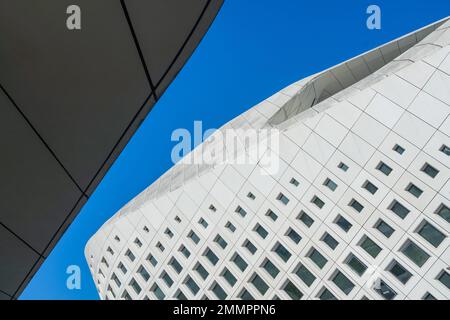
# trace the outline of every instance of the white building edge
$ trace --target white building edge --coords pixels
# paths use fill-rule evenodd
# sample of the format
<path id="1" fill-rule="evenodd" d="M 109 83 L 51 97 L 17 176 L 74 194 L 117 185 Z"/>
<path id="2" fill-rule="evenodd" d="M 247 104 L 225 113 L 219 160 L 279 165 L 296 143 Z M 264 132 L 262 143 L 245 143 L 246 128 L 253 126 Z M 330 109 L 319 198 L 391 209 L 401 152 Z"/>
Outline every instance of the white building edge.
<path id="1" fill-rule="evenodd" d="M 87 244 L 85 254 L 101 298 L 106 299 L 405 299 L 450 299 L 450 19 L 446 18 L 334 67 L 293 84 L 239 116 L 220 129 L 280 128 L 280 168 L 276 174 L 269 174 L 257 164 L 176 165 L 106 222 Z"/>

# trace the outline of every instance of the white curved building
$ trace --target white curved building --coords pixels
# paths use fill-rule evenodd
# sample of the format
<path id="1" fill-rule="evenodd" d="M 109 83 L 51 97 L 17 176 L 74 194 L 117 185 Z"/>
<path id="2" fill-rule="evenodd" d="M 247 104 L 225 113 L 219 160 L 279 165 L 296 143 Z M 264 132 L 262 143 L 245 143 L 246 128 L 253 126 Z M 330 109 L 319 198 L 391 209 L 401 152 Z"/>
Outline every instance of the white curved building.
<path id="1" fill-rule="evenodd" d="M 293 84 L 234 119 L 212 136 L 220 143 L 220 133 L 228 129 L 280 129 L 279 148 L 270 150 L 279 154 L 279 169 L 270 173 L 257 160 L 252 164 L 215 163 L 208 165 L 179 163 L 112 217 L 88 242 L 85 254 L 100 295 L 104 299 L 450 299 L 450 20 L 447 18 L 334 67 Z M 256 146 L 246 145 L 244 153 Z M 207 152 L 214 143 L 204 145 Z"/>

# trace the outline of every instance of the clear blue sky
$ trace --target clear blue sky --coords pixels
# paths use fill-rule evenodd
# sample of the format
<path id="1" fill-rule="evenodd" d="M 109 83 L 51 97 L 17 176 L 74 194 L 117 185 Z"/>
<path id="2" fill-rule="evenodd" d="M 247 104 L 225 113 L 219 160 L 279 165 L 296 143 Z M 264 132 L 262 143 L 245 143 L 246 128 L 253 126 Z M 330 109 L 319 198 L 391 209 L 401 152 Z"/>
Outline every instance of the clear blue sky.
<path id="1" fill-rule="evenodd" d="M 227 0 L 213 25 L 188 63 L 157 104 L 110 170 L 93 195 L 64 235 L 23 293 L 20 299 L 99 299 L 84 257 L 85 244 L 101 225 L 125 204 L 153 182 L 172 166 L 170 155 L 174 143 L 170 139 L 173 130 L 179 128 L 193 129 L 193 121 L 202 120 L 204 128 L 216 128 L 293 82 L 343 61 L 450 14 L 450 0 L 340 0 L 318 0 L 314 1 L 294 0 Z M 371 4 L 380 5 L 382 12 L 382 29 L 370 31 L 366 27 L 366 7 Z M 80 265 L 82 273 L 82 290 L 67 290 L 65 269 L 70 265 Z"/>

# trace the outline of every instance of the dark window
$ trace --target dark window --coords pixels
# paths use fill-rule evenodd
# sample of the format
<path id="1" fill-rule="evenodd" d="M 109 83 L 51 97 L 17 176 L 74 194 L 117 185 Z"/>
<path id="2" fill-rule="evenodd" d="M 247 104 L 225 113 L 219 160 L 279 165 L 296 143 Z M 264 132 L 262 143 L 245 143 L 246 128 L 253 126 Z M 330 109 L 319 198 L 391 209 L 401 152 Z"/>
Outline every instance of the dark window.
<path id="1" fill-rule="evenodd" d="M 280 243 L 278 243 L 275 248 L 274 250 L 281 259 L 285 262 L 287 262 L 291 256 L 291 253 Z"/>
<path id="2" fill-rule="evenodd" d="M 293 177 L 290 181 L 290 184 L 295 185 L 293 186 L 297 187 L 299 186 L 299 182 L 294 178 Z"/>
<path id="3" fill-rule="evenodd" d="M 411 183 L 407 186 L 406 191 L 407 191 L 413 195 L 414 197 L 418 198 L 422 195 L 423 191 L 415 185 Z"/>
<path id="4" fill-rule="evenodd" d="M 383 162 L 380 162 L 376 168 L 378 170 L 385 174 L 387 176 L 389 176 L 392 171 L 392 168 L 387 165 Z"/>
<path id="5" fill-rule="evenodd" d="M 389 207 L 389 209 L 402 219 L 403 219 L 409 214 L 410 210 L 405 207 L 400 203 L 396 200 L 394 200 Z"/>
<path id="6" fill-rule="evenodd" d="M 244 272 L 248 265 L 242 257 L 238 254 L 236 254 L 232 260 L 239 269 L 243 272 Z"/>
<path id="7" fill-rule="evenodd" d="M 337 187 L 337 184 L 333 181 L 331 179 L 327 178 L 324 182 L 324 186 L 328 187 L 330 190 L 335 191 Z"/>
<path id="8" fill-rule="evenodd" d="M 368 237 L 366 236 L 365 235 L 360 245 L 366 252 L 374 258 L 376 258 L 381 251 L 382 249 L 373 241 Z"/>
<path id="9" fill-rule="evenodd" d="M 321 199 L 316 196 L 314 196 L 311 201 L 313 203 L 319 208 L 322 209 L 325 204 Z"/>
<path id="10" fill-rule="evenodd" d="M 404 245 L 401 250 L 401 252 L 417 265 L 420 267 L 422 267 L 430 257 L 426 252 L 414 243 L 412 241 L 408 240 Z"/>
<path id="11" fill-rule="evenodd" d="M 412 274 L 406 269 L 396 261 L 394 260 L 391 264 L 388 269 L 388 271 L 396 277 L 401 283 L 406 284 L 408 281 L 412 276 Z"/>
<path id="12" fill-rule="evenodd" d="M 296 275 L 309 287 L 312 285 L 316 278 L 304 265 L 299 265 L 301 266 L 298 266 L 295 272 Z"/>
<path id="13" fill-rule="evenodd" d="M 269 287 L 259 275 L 255 273 L 252 278 L 251 282 L 254 286 L 260 293 L 261 295 L 265 295 L 265 294 L 269 288 Z"/>
<path id="14" fill-rule="evenodd" d="M 266 216 L 270 217 L 273 221 L 275 221 L 279 218 L 278 217 L 273 211 L 269 209 L 266 214 Z"/>
<path id="15" fill-rule="evenodd" d="M 422 171 L 428 175 L 433 178 L 435 178 L 439 172 L 437 169 L 427 163 L 422 167 L 421 171 Z"/>
<path id="16" fill-rule="evenodd" d="M 390 300 L 394 299 L 397 294 L 390 286 L 386 284 L 383 280 L 379 279 L 376 283 L 374 287 L 374 290 L 380 295 L 387 300 Z"/>
<path id="17" fill-rule="evenodd" d="M 437 248 L 442 242 L 446 237 L 446 236 L 431 224 L 426 221 L 424 221 L 421 226 L 417 232 L 420 235 L 431 244 L 435 247 Z"/>
<path id="18" fill-rule="evenodd" d="M 336 218 L 335 222 L 343 231 L 347 232 L 351 229 L 352 225 L 352 224 L 343 217 L 340 215 L 338 215 L 337 220 Z"/>
<path id="19" fill-rule="evenodd" d="M 325 233 L 322 239 L 323 242 L 325 243 L 333 250 L 338 246 L 339 242 L 334 239 L 330 234 L 326 233 Z"/>
<path id="20" fill-rule="evenodd" d="M 218 263 L 219 259 L 212 250 L 208 248 L 204 254 L 204 255 L 211 263 L 211 264 L 215 266 Z"/>
<path id="21" fill-rule="evenodd" d="M 390 237 L 395 231 L 392 227 L 387 224 L 387 223 L 380 219 L 375 225 L 375 228 L 380 232 L 387 238 L 391 238 Z"/>
<path id="22" fill-rule="evenodd" d="M 314 220 L 307 214 L 303 211 L 301 211 L 298 216 L 297 219 L 298 219 L 304 223 L 308 228 L 311 227 L 314 222 Z"/>
<path id="23" fill-rule="evenodd" d="M 338 168 L 344 171 L 345 173 L 349 168 L 345 163 L 341 162 L 340 162 L 338 166 Z"/>
<path id="24" fill-rule="evenodd" d="M 442 145 L 442 148 L 441 146 L 440 151 L 447 155 L 448 156 L 450 156 L 450 147 L 446 146 L 447 145 Z"/>
<path id="25" fill-rule="evenodd" d="M 303 295 L 300 291 L 292 282 L 288 280 L 283 289 L 288 295 L 292 300 L 297 300 L 301 299 Z"/>
<path id="26" fill-rule="evenodd" d="M 367 181 L 363 184 L 363 188 L 367 190 L 369 193 L 374 194 L 378 191 L 378 187 L 377 187 L 369 181 Z"/>
<path id="27" fill-rule="evenodd" d="M 225 268 L 222 274 L 222 276 L 232 287 L 236 284 L 237 280 L 235 276 L 226 268 Z"/>
<path id="28" fill-rule="evenodd" d="M 393 149 L 395 151 L 401 155 L 404 153 L 405 149 L 399 145 L 397 144 L 396 144 Z"/>
<path id="29" fill-rule="evenodd" d="M 274 279 L 279 273 L 279 269 L 269 260 L 267 260 L 263 263 L 262 268 L 265 269 Z"/>
<path id="30" fill-rule="evenodd" d="M 277 200 L 278 200 L 284 204 L 285 205 L 287 205 L 288 204 L 290 200 L 285 196 L 281 193 L 277 196 Z"/>
<path id="31" fill-rule="evenodd" d="M 290 238 L 293 242 L 297 244 L 301 241 L 302 237 L 294 230 L 291 228 L 290 227 L 286 235 L 286 236 Z"/>
<path id="32" fill-rule="evenodd" d="M 342 272 L 338 271 L 332 280 L 335 285 L 340 289 L 347 295 L 351 292 L 354 287 L 354 285 Z"/>
<path id="33" fill-rule="evenodd" d="M 348 258 L 346 260 L 346 264 L 355 272 L 360 276 L 362 276 L 367 269 L 367 266 L 363 263 L 355 256 L 352 254 L 350 254 Z"/>
<path id="34" fill-rule="evenodd" d="M 436 213 L 438 215 L 448 222 L 449 224 L 450 222 L 450 210 L 446 205 L 442 204 L 441 205 L 438 209 Z"/>
<path id="35" fill-rule="evenodd" d="M 309 254 L 308 257 L 321 269 L 325 266 L 328 261 L 320 252 L 315 249 L 312 249 Z"/>
<path id="36" fill-rule="evenodd" d="M 349 204 L 349 206 L 356 210 L 356 211 L 360 213 L 364 208 L 364 207 L 361 203 L 354 199 L 352 199 Z"/>

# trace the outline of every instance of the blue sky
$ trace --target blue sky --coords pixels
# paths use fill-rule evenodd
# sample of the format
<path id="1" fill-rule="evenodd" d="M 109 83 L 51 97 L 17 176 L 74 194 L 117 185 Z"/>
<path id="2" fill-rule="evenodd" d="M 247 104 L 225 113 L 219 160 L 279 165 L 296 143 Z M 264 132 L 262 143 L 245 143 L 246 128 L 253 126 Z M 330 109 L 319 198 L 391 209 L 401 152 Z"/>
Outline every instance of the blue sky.
<path id="1" fill-rule="evenodd" d="M 84 257 L 85 244 L 104 222 L 172 166 L 170 155 L 175 142 L 170 139 L 173 129 L 184 128 L 193 131 L 193 121 L 202 120 L 204 129 L 217 128 L 238 115 L 291 83 L 336 64 L 432 22 L 450 15 L 450 4 L 448 0 L 378 0 L 374 1 L 354 0 L 328 0 L 314 1 L 292 0 L 226 0 L 224 6 L 204 39 L 189 61 L 143 123 L 78 216 L 66 232 L 23 293 L 20 299 L 99 299 Z M 366 8 L 371 4 L 380 5 L 382 12 L 382 30 L 368 30 L 366 26 Z M 66 268 L 70 265 L 80 265 L 82 275 L 81 290 L 69 290 L 66 286 Z"/>

